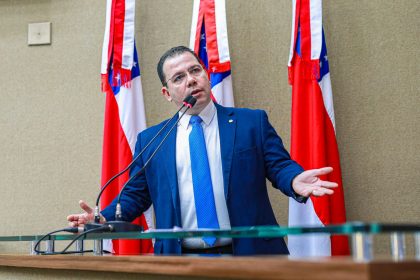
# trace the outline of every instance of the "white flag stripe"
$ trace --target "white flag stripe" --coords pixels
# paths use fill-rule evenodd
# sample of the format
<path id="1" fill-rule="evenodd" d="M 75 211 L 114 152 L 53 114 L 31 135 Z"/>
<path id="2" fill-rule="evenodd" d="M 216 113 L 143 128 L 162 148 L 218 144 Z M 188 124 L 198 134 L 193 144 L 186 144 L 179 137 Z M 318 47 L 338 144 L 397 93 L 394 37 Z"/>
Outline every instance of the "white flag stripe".
<path id="1" fill-rule="evenodd" d="M 138 133 L 146 128 L 145 114 L 141 80 L 141 76 L 138 76 L 131 81 L 131 88 L 121 87 L 119 93 L 115 96 L 118 106 L 119 114 L 121 125 L 125 135 L 130 147 L 132 153 L 134 155 L 135 145 L 137 138 Z"/>
<path id="2" fill-rule="evenodd" d="M 135 0 L 125 0 L 125 10 L 123 38 L 122 59 L 122 68 L 131 70 L 133 66 L 134 42 L 134 30 L 135 18 L 134 20 L 135 14 Z"/>
<path id="3" fill-rule="evenodd" d="M 220 63 L 222 63 L 230 61 L 227 30 L 226 17 L 225 4 L 225 0 L 215 0 L 215 13 L 216 29 L 217 43 L 218 47 L 219 59 Z"/>
<path id="4" fill-rule="evenodd" d="M 310 18 L 311 40 L 311 59 L 314 60 L 319 59 L 320 57 L 322 45 L 322 0 L 311 0 L 310 3 Z"/>
<path id="5" fill-rule="evenodd" d="M 288 248 L 292 257 L 321 256 L 331 256 L 331 245 L 330 234 L 305 234 L 300 236 L 294 235 L 288 235 Z M 315 212 L 311 199 L 307 200 L 306 204 L 300 204 L 290 197 L 289 202 L 289 227 L 308 226 L 324 226 Z"/>
<path id="6" fill-rule="evenodd" d="M 154 209 L 152 204 L 148 209 L 144 212 L 143 213 L 146 223 L 148 227 L 148 229 L 153 229 L 155 228 L 154 217 Z M 153 244 L 154 246 L 155 239 L 152 239 Z"/>
<path id="7" fill-rule="evenodd" d="M 334 111 L 333 100 L 332 89 L 331 84 L 330 73 L 327 73 L 322 79 L 319 83 L 322 92 L 324 104 L 326 110 L 331 121 L 335 132 L 335 122 Z"/>
<path id="8" fill-rule="evenodd" d="M 141 76 L 137 76 L 131 82 L 131 88 L 121 87 L 120 92 L 115 96 L 118 106 L 120 122 L 125 135 L 130 147 L 132 155 L 134 154 L 137 137 L 138 133 L 139 133 L 146 128 L 146 120 L 143 97 Z M 154 210 L 152 205 L 147 211 L 143 212 L 145 219 L 149 229 L 155 228 L 154 221 Z"/>
<path id="9" fill-rule="evenodd" d="M 234 101 L 232 91 L 233 93 L 232 86 L 232 76 L 230 75 L 223 79 L 223 81 L 219 83 L 212 88 L 212 92 L 217 102 L 222 105 L 228 107 L 234 107 Z"/>
<path id="10" fill-rule="evenodd" d="M 190 39 L 190 49 L 194 51 L 196 36 L 198 20 L 198 16 L 200 3 L 200 0 L 194 0 L 193 9 L 192 21 Z"/>
<path id="11" fill-rule="evenodd" d="M 292 20 L 291 39 L 289 57 L 288 65 L 290 68 L 291 64 L 291 61 L 293 57 L 295 47 L 294 43 L 295 35 L 295 27 L 296 9 L 296 0 L 293 0 L 292 3 L 292 11 L 293 15 Z"/>
<path id="12" fill-rule="evenodd" d="M 102 50 L 102 57 L 101 70 L 101 74 L 106 74 L 108 69 L 107 70 L 108 62 L 108 54 L 109 42 L 110 30 L 110 26 L 111 8 L 112 0 L 107 0 L 106 13 L 106 20 L 104 38 Z"/>

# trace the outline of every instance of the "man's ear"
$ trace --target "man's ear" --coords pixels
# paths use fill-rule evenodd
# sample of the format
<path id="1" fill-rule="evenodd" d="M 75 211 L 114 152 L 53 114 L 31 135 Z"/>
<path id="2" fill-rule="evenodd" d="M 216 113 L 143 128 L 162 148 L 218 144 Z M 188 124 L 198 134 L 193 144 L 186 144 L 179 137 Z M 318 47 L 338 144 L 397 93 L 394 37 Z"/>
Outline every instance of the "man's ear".
<path id="1" fill-rule="evenodd" d="M 170 102 L 172 101 L 172 98 L 166 86 L 163 86 L 161 90 L 162 95 Z"/>

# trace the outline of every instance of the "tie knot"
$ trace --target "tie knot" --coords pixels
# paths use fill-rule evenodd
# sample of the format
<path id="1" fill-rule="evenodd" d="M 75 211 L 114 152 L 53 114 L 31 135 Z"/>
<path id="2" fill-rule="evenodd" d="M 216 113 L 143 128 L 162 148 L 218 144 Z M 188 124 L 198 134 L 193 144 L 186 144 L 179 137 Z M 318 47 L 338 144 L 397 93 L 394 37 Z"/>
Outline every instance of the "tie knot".
<path id="1" fill-rule="evenodd" d="M 199 124 L 203 121 L 202 120 L 198 115 L 192 115 L 190 119 L 190 124 L 194 125 L 195 124 Z"/>

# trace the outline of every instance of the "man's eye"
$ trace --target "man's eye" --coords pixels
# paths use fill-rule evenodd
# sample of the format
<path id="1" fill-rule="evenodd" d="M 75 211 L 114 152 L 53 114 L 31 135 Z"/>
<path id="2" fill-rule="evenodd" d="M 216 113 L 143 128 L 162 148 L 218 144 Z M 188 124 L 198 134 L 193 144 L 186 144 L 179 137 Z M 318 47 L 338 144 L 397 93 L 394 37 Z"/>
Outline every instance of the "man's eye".
<path id="1" fill-rule="evenodd" d="M 190 72 L 193 74 L 199 74 L 201 72 L 201 68 L 197 66 L 197 67 L 192 68 Z"/>
<path id="2" fill-rule="evenodd" d="M 176 83 L 178 83 L 182 81 L 185 76 L 186 75 L 181 74 L 179 75 L 178 75 L 173 78 L 173 82 Z"/>

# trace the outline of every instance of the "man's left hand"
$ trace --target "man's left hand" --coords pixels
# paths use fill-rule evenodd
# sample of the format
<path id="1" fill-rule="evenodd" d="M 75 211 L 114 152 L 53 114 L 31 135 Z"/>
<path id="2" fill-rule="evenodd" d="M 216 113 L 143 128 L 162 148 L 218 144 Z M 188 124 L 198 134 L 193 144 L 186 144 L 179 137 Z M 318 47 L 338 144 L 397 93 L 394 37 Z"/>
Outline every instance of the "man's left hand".
<path id="1" fill-rule="evenodd" d="M 319 176 L 327 174 L 333 171 L 333 167 L 324 167 L 324 168 L 308 170 L 303 172 L 294 178 L 292 185 L 294 191 L 298 194 L 305 197 L 314 196 L 319 196 L 330 195 L 335 192 L 331 188 L 336 188 L 339 184 L 332 182 L 328 181 L 324 181 L 319 178 Z"/>

